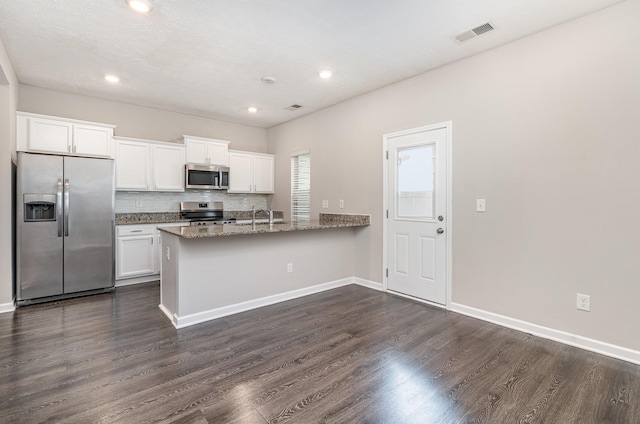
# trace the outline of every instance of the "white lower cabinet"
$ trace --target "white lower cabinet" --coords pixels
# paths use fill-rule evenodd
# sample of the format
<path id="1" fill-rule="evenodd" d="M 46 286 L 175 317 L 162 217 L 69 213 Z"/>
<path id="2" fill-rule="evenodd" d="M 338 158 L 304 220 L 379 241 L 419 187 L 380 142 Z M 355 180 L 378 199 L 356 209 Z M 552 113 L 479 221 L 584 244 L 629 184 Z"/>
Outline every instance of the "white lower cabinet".
<path id="1" fill-rule="evenodd" d="M 136 225 L 120 225 L 116 227 L 116 280 L 120 280 L 118 285 L 123 285 L 154 280 L 159 278 L 162 250 L 161 244 L 162 236 L 158 228 L 165 227 L 185 226 L 190 224 L 183 222 L 177 223 L 146 224 Z"/>
<path id="2" fill-rule="evenodd" d="M 126 225 L 117 227 L 116 264 L 116 280 L 154 274 L 156 273 L 156 225 L 150 224 L 148 225 Z"/>

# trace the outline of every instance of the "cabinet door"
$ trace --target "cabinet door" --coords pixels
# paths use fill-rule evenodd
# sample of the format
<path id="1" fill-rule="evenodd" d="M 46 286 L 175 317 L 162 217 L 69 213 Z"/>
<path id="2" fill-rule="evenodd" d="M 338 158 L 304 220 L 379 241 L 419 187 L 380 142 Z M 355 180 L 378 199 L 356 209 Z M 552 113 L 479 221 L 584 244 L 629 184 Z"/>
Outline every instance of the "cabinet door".
<path id="1" fill-rule="evenodd" d="M 149 177 L 150 171 L 149 167 L 150 163 L 149 156 L 149 144 L 124 141 L 118 141 L 116 145 L 116 190 L 137 190 L 144 191 L 149 190 Z"/>
<path id="2" fill-rule="evenodd" d="M 228 192 L 239 193 L 249 193 L 253 191 L 253 156 L 254 155 L 236 152 L 229 152 L 229 166 L 230 170 L 229 179 L 229 187 Z"/>
<path id="3" fill-rule="evenodd" d="M 256 155 L 254 158 L 254 191 L 258 193 L 274 193 L 274 157 L 270 156 L 264 156 Z"/>
<path id="4" fill-rule="evenodd" d="M 208 155 L 211 164 L 228 166 L 229 162 L 228 144 L 223 143 L 208 142 Z"/>
<path id="5" fill-rule="evenodd" d="M 186 139 L 186 163 L 207 164 L 208 162 L 208 143 L 202 140 L 198 140 Z"/>
<path id="6" fill-rule="evenodd" d="M 73 145 L 72 153 L 95 156 L 105 157 L 109 157 L 111 153 L 112 134 L 113 130 L 111 128 L 99 127 L 87 125 L 74 124 Z"/>
<path id="7" fill-rule="evenodd" d="M 151 189 L 158 191 L 184 191 L 185 163 L 185 147 L 181 145 L 171 146 L 160 145 L 152 147 L 153 157 L 153 183 Z"/>
<path id="8" fill-rule="evenodd" d="M 146 275 L 151 275 L 157 272 L 155 264 L 156 253 L 155 240 L 155 234 L 149 234 L 149 235 L 118 237 L 117 244 L 116 279 L 120 279 Z"/>
<path id="9" fill-rule="evenodd" d="M 29 151 L 51 152 L 60 153 L 66 153 L 70 152 L 72 144 L 72 129 L 73 125 L 69 123 L 51 120 L 36 118 L 29 118 L 28 127 L 28 138 L 27 147 Z"/>

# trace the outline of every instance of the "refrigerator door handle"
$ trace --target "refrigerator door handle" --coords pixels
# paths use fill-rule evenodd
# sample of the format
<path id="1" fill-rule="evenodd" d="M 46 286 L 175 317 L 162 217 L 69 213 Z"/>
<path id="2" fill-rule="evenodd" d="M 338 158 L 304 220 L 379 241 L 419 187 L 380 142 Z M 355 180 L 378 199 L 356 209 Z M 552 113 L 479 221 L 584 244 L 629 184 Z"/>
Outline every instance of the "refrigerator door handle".
<path id="1" fill-rule="evenodd" d="M 63 183 L 61 179 L 57 179 L 56 202 L 56 218 L 58 229 L 58 237 L 62 237 L 63 229 Z"/>
<path id="2" fill-rule="evenodd" d="M 70 186 L 69 179 L 65 179 L 64 182 L 64 228 L 65 236 L 69 236 L 69 208 L 70 204 L 69 199 L 69 192 Z"/>

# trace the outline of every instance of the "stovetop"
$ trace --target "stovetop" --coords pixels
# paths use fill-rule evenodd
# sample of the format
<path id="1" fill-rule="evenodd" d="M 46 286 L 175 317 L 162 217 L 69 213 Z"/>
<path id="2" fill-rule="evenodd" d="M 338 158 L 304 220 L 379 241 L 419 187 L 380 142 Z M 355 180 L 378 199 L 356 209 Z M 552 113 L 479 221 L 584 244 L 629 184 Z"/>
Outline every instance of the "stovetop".
<path id="1" fill-rule="evenodd" d="M 237 220 L 234 218 L 224 218 L 223 207 L 223 202 L 180 202 L 180 217 L 191 221 L 190 226 L 203 226 L 233 223 Z"/>

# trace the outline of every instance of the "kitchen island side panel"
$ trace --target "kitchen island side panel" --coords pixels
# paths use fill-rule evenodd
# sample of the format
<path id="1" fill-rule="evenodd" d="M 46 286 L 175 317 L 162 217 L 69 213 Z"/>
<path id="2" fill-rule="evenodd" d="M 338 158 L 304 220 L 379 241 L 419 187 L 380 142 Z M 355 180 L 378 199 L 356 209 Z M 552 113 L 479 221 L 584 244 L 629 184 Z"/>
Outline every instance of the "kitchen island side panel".
<path id="1" fill-rule="evenodd" d="M 177 310 L 179 317 L 190 315 L 290 292 L 353 277 L 354 273 L 354 228 L 336 228 L 323 230 L 194 239 L 181 238 L 168 234 L 165 238 L 177 242 L 178 255 L 174 255 L 178 269 L 177 275 L 178 303 Z M 287 272 L 287 264 L 292 264 L 293 272 Z M 166 253 L 163 257 L 163 268 L 166 260 Z"/>
<path id="2" fill-rule="evenodd" d="M 162 258 L 161 269 L 161 292 L 160 307 L 163 311 L 174 322 L 173 316 L 179 314 L 178 307 L 178 301 L 179 297 L 178 288 L 179 270 L 178 266 L 179 250 L 177 247 L 178 241 L 178 237 L 172 236 L 168 234 L 163 234 L 161 247 L 162 251 L 161 258 Z M 169 251 L 169 256 L 166 255 Z"/>

